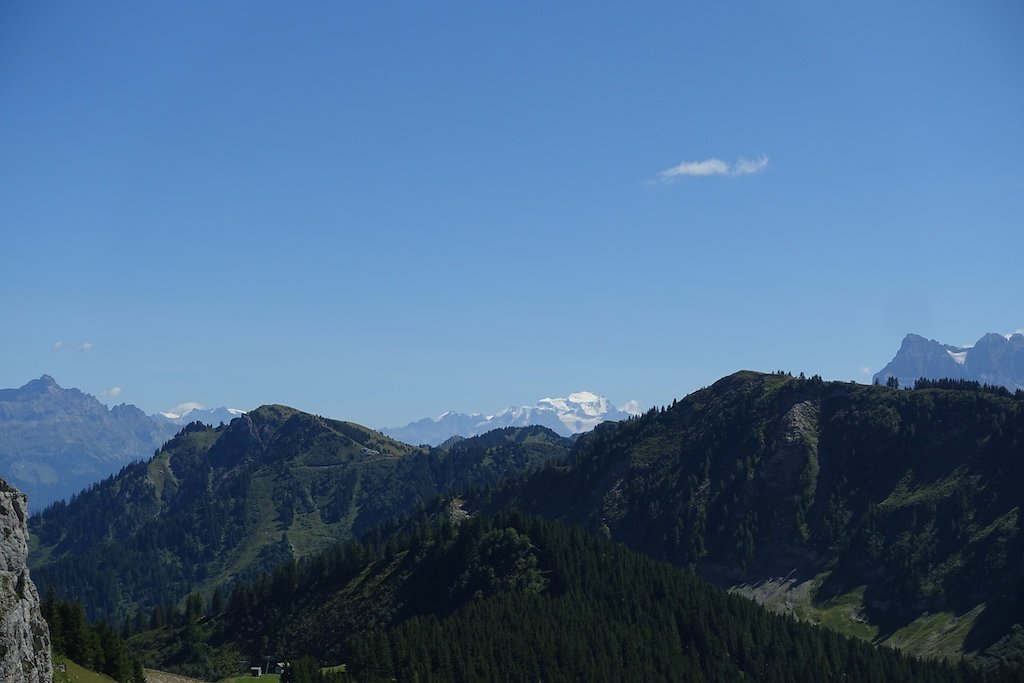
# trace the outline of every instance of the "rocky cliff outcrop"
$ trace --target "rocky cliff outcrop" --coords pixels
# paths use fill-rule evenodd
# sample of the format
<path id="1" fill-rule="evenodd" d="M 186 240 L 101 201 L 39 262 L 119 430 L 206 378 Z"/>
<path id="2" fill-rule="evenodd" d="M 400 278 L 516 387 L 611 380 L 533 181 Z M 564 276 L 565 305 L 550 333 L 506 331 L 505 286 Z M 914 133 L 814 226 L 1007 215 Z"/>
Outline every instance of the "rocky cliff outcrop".
<path id="1" fill-rule="evenodd" d="M 49 629 L 42 616 L 38 592 L 30 578 L 27 562 L 28 544 L 26 496 L 0 479 L 0 683 L 52 683 L 53 673 Z"/>

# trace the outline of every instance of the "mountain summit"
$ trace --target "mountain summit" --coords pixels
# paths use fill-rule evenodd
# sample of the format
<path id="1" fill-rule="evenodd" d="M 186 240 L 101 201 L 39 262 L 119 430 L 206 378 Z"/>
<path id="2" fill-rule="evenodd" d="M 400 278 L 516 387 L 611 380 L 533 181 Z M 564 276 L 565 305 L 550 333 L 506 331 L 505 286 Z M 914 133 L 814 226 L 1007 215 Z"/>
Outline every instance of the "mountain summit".
<path id="1" fill-rule="evenodd" d="M 380 429 L 385 434 L 404 443 L 437 445 L 454 436 L 471 437 L 504 427 L 544 426 L 565 437 L 589 431 L 602 422 L 614 420 L 624 420 L 641 412 L 639 402 L 631 401 L 620 407 L 613 406 L 607 398 L 588 391 L 579 391 L 562 398 L 542 398 L 533 406 L 508 407 L 492 415 L 447 412 L 436 418 L 425 418 L 400 427 Z"/>
<path id="2" fill-rule="evenodd" d="M 157 424 L 135 406 L 123 404 L 109 408 L 93 396 L 73 388 L 63 389 L 50 375 L 43 375 L 18 388 L 0 389 L 0 475 L 27 495 L 33 510 L 39 510 L 53 502 L 70 496 L 86 486 L 116 472 L 131 461 L 148 457 L 178 429 L 173 425 Z"/>
<path id="3" fill-rule="evenodd" d="M 1024 388 L 1024 334 L 1018 333 L 1006 336 L 995 333 L 988 333 L 972 346 L 952 346 L 914 334 L 907 334 L 897 354 L 874 378 L 878 383 L 885 383 L 891 377 L 895 377 L 902 387 L 912 386 L 918 378 L 935 379 L 950 378 L 972 380 L 986 384 L 1003 386 L 1012 391 Z"/>

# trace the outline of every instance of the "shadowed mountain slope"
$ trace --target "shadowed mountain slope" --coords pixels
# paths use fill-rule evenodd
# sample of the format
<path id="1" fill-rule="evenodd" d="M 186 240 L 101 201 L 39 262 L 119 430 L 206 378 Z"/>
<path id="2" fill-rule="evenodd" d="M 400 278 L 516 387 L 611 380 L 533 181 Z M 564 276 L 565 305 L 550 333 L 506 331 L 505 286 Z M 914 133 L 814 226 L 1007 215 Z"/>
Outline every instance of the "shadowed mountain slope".
<path id="1" fill-rule="evenodd" d="M 412 523 L 404 533 L 379 537 L 372 543 L 340 546 L 237 588 L 221 609 L 204 618 L 198 609 L 174 616 L 174 623 L 135 635 L 128 645 L 153 664 L 212 680 L 235 670 L 239 662 L 273 653 L 316 672 L 321 664 L 346 663 L 345 680 L 376 681 L 693 681 L 992 681 L 1014 680 L 932 661 L 922 661 L 766 612 L 749 601 L 723 592 L 691 573 L 558 524 L 506 514 L 491 518 L 473 518 L 458 524 Z"/>

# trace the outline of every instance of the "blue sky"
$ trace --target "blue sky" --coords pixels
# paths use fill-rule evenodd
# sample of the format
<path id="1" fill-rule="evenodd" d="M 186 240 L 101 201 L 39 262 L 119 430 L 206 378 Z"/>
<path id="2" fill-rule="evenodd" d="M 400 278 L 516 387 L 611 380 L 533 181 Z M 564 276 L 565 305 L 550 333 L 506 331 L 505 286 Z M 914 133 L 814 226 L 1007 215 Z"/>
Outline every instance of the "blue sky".
<path id="1" fill-rule="evenodd" d="M 0 386 L 17 386 L 46 372 L 109 403 L 130 402 L 152 413 L 185 402 L 248 408 L 271 401 L 374 426 L 395 425 L 447 410 L 485 411 L 587 388 L 620 403 L 664 404 L 737 369 L 806 371 L 833 379 L 865 381 L 892 357 L 907 331 L 958 344 L 1024 327 L 1024 40 L 1024 6 L 1017 2 L 940 2 L 898 3 L 292 3 L 2 3 L 0 16 Z"/>

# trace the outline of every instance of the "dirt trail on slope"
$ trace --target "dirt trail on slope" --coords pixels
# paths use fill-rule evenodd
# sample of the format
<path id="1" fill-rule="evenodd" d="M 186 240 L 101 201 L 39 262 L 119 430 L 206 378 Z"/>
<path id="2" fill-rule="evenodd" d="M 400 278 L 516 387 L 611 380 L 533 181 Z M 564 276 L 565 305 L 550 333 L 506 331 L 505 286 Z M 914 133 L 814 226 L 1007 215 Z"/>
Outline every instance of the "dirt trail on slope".
<path id="1" fill-rule="evenodd" d="M 147 683 L 206 683 L 205 681 L 167 672 L 149 669 L 144 669 Z"/>

